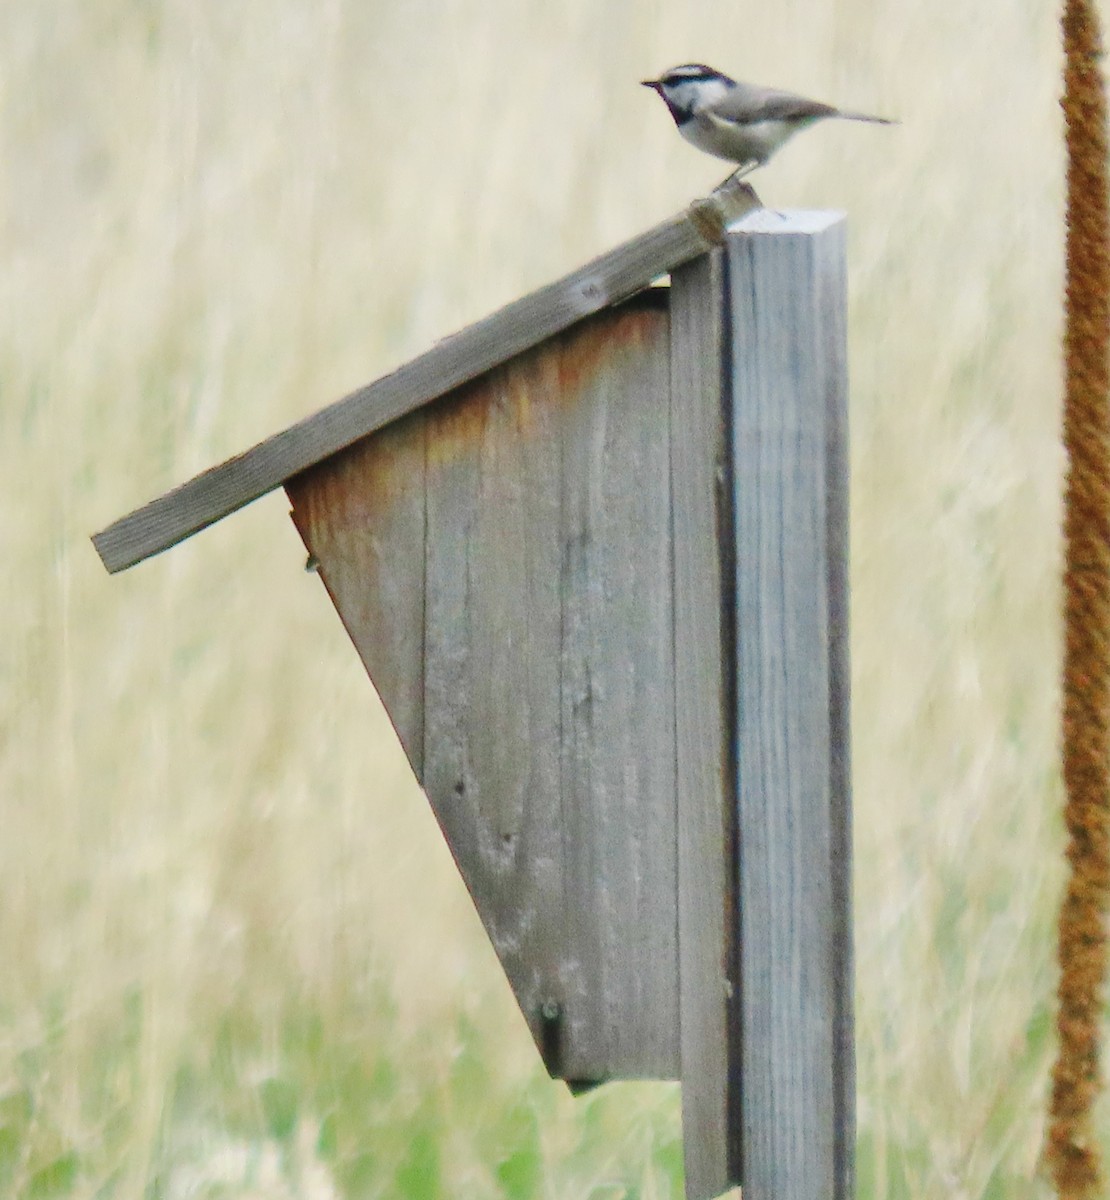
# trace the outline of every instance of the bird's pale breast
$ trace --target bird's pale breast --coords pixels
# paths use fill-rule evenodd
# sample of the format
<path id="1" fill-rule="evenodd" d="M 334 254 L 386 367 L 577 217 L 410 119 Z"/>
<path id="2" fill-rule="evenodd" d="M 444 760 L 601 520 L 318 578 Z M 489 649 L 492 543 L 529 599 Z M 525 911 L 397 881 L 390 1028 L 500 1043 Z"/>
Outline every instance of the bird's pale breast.
<path id="1" fill-rule="evenodd" d="M 680 127 L 680 132 L 693 145 L 701 150 L 717 157 L 742 164 L 753 162 L 762 163 L 807 122 L 771 120 L 740 124 L 714 117 L 712 113 L 700 113 Z"/>

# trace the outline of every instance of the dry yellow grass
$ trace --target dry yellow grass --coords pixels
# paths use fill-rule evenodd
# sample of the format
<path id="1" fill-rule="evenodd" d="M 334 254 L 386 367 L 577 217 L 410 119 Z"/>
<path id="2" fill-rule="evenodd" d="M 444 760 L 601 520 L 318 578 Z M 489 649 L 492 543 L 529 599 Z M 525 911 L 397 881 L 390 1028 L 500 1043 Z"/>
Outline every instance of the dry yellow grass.
<path id="1" fill-rule="evenodd" d="M 478 2 L 44 0 L 0 6 L 0 541 L 5 569 L 0 586 L 0 1192 L 14 1197 L 669 1196 L 677 1179 L 677 1112 L 673 1087 L 612 1088 L 574 1103 L 541 1081 L 530 1041 L 371 690 L 303 557 L 280 497 L 271 497 L 170 554 L 114 580 L 103 575 L 86 535 L 129 508 L 379 373 L 446 333 L 674 211 L 719 179 L 720 166 L 686 148 L 637 79 L 695 57 L 740 75 L 903 119 L 899 129 L 821 128 L 795 143 L 755 181 L 768 204 L 846 208 L 851 217 L 854 710 L 859 991 L 860 1195 L 877 1198 L 1044 1196 L 1038 1161 L 1051 1042 L 1052 926 L 1060 874 L 1057 767 L 1058 357 L 1062 193 L 1056 13 L 1048 3 L 726 4 Z"/>

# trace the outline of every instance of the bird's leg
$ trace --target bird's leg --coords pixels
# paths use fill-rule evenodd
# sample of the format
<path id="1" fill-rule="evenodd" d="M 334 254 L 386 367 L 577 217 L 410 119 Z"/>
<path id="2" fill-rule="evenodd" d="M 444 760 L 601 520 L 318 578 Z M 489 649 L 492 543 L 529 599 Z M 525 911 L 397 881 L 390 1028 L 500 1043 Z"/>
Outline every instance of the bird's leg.
<path id="1" fill-rule="evenodd" d="M 713 190 L 716 192 L 722 190 L 732 183 L 739 181 L 760 165 L 758 160 L 753 159 L 741 164 Z"/>

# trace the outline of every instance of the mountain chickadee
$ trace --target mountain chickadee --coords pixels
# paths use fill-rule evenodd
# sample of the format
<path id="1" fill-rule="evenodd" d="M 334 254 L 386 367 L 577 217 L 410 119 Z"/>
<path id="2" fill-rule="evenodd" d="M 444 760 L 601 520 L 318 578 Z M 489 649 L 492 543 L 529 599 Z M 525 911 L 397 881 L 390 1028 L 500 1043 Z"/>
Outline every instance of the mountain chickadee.
<path id="1" fill-rule="evenodd" d="M 640 81 L 657 92 L 666 104 L 682 136 L 700 150 L 738 165 L 730 179 L 737 178 L 764 164 L 796 132 L 829 117 L 885 124 L 896 123 L 885 118 L 843 110 L 784 91 L 739 82 L 703 64 L 686 64 L 672 68 L 657 79 Z"/>

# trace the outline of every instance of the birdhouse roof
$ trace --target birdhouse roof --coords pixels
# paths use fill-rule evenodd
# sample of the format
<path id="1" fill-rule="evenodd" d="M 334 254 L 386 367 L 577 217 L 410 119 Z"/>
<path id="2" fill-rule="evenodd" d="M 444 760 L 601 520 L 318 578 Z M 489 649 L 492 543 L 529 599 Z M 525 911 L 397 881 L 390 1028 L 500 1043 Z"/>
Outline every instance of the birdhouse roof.
<path id="1" fill-rule="evenodd" d="M 711 197 L 608 252 L 561 279 L 519 299 L 440 342 L 404 365 L 268 438 L 248 450 L 209 469 L 118 520 L 92 538 L 107 571 L 118 572 L 163 551 L 280 486 L 293 477 L 348 446 L 608 306 L 616 304 L 719 243 L 727 227 L 759 204 L 750 187 L 740 185 L 716 191 Z"/>

